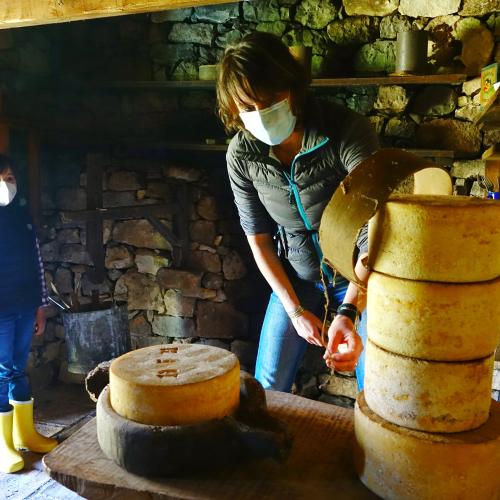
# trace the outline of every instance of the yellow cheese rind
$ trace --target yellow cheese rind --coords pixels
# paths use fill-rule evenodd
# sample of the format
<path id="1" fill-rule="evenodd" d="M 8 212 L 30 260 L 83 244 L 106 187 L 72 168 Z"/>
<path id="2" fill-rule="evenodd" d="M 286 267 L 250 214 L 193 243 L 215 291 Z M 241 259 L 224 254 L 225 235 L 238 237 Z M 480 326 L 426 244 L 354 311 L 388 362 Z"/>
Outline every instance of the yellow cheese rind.
<path id="1" fill-rule="evenodd" d="M 491 414 L 487 422 L 477 430 L 452 434 L 434 434 L 410 430 L 389 423 L 371 411 L 361 393 L 358 397 L 354 413 L 355 429 L 354 463 L 358 476 L 367 487 L 382 498 L 390 500 L 476 500 L 480 499 L 499 500 L 500 494 L 500 403 L 492 402 Z"/>
<path id="2" fill-rule="evenodd" d="M 500 338 L 500 279 L 487 282 L 456 284 L 414 281 L 393 277 L 372 271 L 368 282 L 367 305 L 368 336 L 375 343 L 385 349 L 398 354 L 427 360 L 450 361 L 460 361 L 480 359 L 494 352 Z"/>
<path id="3" fill-rule="evenodd" d="M 170 344 L 149 347 L 130 352 L 114 360 L 110 367 L 110 400 L 114 411 L 123 417 L 140 423 L 152 425 L 181 425 L 197 423 L 222 418 L 234 412 L 239 405 L 240 385 L 240 369 L 237 357 L 226 350 L 210 346 L 197 344 Z"/>
<path id="4" fill-rule="evenodd" d="M 430 432 L 459 432 L 477 428 L 487 420 L 491 402 L 491 389 L 494 359 L 493 355 L 479 360 L 463 362 L 441 362 L 422 360 L 398 355 L 382 349 L 369 340 L 366 345 L 365 378 L 364 385 L 366 401 L 372 411 L 392 423 L 409 428 Z"/>
<path id="5" fill-rule="evenodd" d="M 400 195 L 392 197 L 379 211 L 369 224 L 370 260 L 371 267 L 376 271 L 402 278 L 421 281 L 453 282 L 457 283 L 487 281 L 500 277 L 500 204 L 494 200 L 475 199 L 467 197 L 449 196 Z"/>

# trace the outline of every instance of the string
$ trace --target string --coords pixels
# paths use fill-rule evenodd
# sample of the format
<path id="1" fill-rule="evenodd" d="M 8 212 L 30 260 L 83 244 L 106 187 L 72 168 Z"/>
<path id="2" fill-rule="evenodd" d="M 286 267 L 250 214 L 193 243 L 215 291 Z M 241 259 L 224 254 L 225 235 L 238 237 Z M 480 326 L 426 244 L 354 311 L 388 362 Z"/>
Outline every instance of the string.
<path id="1" fill-rule="evenodd" d="M 329 311 L 330 301 L 330 296 L 328 292 L 328 282 L 323 271 L 323 264 L 327 265 L 326 264 L 323 258 L 320 267 L 320 273 L 323 290 L 325 301 L 324 309 L 324 313 L 321 332 L 321 339 L 324 345 L 327 346 L 328 342 L 327 328 Z M 336 281 L 337 273 L 336 269 L 333 269 L 332 285 L 332 289 L 334 289 L 336 285 Z M 335 374 L 335 369 L 331 367 L 330 376 L 332 376 Z"/>
<path id="2" fill-rule="evenodd" d="M 327 265 L 323 258 L 320 267 L 320 272 L 321 280 L 323 288 L 323 292 L 325 300 L 324 307 L 324 313 L 321 332 L 321 339 L 325 346 L 327 344 L 327 327 L 330 305 L 330 296 L 328 292 L 328 281 L 323 270 L 323 265 Z M 336 282 L 337 272 L 335 268 L 334 271 L 332 281 L 332 288 L 335 288 Z"/>

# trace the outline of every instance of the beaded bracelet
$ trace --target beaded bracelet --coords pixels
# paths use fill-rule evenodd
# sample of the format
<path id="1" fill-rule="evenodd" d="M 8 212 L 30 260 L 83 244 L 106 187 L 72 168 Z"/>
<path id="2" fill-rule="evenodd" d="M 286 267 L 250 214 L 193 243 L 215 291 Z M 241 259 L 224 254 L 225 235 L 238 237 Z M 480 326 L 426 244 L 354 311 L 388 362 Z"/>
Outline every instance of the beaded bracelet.
<path id="1" fill-rule="evenodd" d="M 287 311 L 287 313 L 290 319 L 294 319 L 299 317 L 303 315 L 305 311 L 305 310 L 300 304 L 298 307 L 291 311 Z"/>

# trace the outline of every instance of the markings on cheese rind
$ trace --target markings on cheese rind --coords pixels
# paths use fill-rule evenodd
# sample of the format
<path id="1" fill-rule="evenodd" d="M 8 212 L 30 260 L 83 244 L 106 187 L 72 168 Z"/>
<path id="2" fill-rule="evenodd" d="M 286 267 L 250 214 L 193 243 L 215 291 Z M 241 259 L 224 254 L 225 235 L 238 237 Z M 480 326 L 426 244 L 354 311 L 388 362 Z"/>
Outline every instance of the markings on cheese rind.
<path id="1" fill-rule="evenodd" d="M 177 353 L 178 351 L 178 347 L 168 347 L 166 348 L 160 348 L 160 354 L 173 353 Z"/>
<path id="2" fill-rule="evenodd" d="M 176 360 L 169 358 L 165 359 L 157 359 L 156 362 L 158 364 L 171 364 L 176 362 Z"/>
<path id="3" fill-rule="evenodd" d="M 178 377 L 179 373 L 179 370 L 175 369 L 162 369 L 157 372 L 157 376 L 160 378 L 167 377 Z"/>
<path id="4" fill-rule="evenodd" d="M 133 381 L 134 384 L 144 385 L 151 384 L 160 386 L 181 385 L 196 383 L 216 377 L 233 367 L 238 361 L 234 354 L 219 348 L 208 349 L 206 345 L 187 344 L 175 345 L 153 346 L 134 351 L 115 360 L 111 371 L 118 377 L 127 380 Z M 178 377 L 168 376 L 159 377 L 157 371 L 163 368 L 175 368 L 179 370 Z M 178 351 L 166 353 L 160 351 L 168 349 Z M 157 361 L 173 360 L 173 363 L 161 363 Z"/>

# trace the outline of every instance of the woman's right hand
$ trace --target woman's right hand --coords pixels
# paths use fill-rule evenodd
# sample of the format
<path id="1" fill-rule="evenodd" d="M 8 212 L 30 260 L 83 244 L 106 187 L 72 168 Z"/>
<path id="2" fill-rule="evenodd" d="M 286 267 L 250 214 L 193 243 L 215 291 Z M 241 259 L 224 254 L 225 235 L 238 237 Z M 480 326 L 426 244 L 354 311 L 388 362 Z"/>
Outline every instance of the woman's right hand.
<path id="1" fill-rule="evenodd" d="M 308 343 L 322 347 L 326 347 L 321 338 L 322 322 L 319 318 L 308 310 L 305 310 L 301 316 L 291 319 L 293 325 L 298 335 L 305 339 Z"/>

